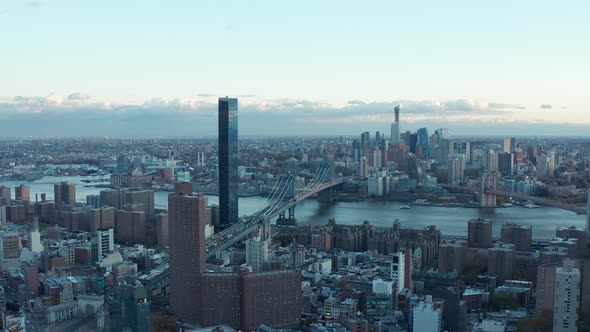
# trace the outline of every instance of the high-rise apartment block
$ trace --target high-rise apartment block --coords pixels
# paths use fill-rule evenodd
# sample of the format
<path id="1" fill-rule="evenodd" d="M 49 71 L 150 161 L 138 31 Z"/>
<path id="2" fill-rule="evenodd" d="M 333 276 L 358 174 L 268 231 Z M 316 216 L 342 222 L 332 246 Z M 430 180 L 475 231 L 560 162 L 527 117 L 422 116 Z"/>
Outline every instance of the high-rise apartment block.
<path id="1" fill-rule="evenodd" d="M 238 169 L 239 154 L 238 145 L 238 99 L 225 97 L 218 100 L 218 139 L 219 169 L 219 194 L 220 216 L 220 224 L 226 226 L 238 222 L 239 215 L 238 204 L 238 188 L 239 184 Z"/>
<path id="2" fill-rule="evenodd" d="M 75 184 L 70 184 L 66 182 L 61 182 L 54 185 L 54 202 L 56 210 L 60 210 L 68 206 L 70 209 L 75 206 L 76 198 L 76 191 Z"/>
<path id="3" fill-rule="evenodd" d="M 266 270 L 270 267 L 270 257 L 269 240 L 261 237 L 255 237 L 245 241 L 246 245 L 246 264 L 251 265 L 253 272 L 260 272 Z"/>
<path id="4" fill-rule="evenodd" d="M 27 186 L 21 184 L 20 186 L 16 187 L 15 188 L 15 198 L 16 200 L 25 201 L 30 201 L 30 188 Z"/>
<path id="5" fill-rule="evenodd" d="M 498 281 L 502 282 L 513 278 L 515 263 L 515 258 L 514 245 L 510 244 L 498 244 L 492 248 L 488 249 L 488 274 L 491 275 L 496 276 Z"/>
<path id="6" fill-rule="evenodd" d="M 578 312 L 580 303 L 581 277 L 579 269 L 575 267 L 575 261 L 566 258 L 562 267 L 556 268 L 554 290 L 553 331 L 560 332 L 578 331 L 577 324 L 579 316 Z"/>
<path id="7" fill-rule="evenodd" d="M 501 229 L 501 239 L 503 243 L 515 245 L 515 251 L 527 252 L 531 251 L 532 247 L 532 230 L 531 226 L 525 226 L 513 223 L 505 223 Z"/>
<path id="8" fill-rule="evenodd" d="M 492 247 L 492 224 L 491 220 L 476 218 L 478 219 L 473 219 L 468 222 L 468 239 L 467 246 L 471 248 L 488 248 Z"/>
<path id="9" fill-rule="evenodd" d="M 179 183 L 175 189 L 175 193 L 169 196 L 170 271 L 171 289 L 171 305 L 177 319 L 206 326 L 226 324 L 236 329 L 247 330 L 256 330 L 262 323 L 275 328 L 285 328 L 298 329 L 301 311 L 300 270 L 287 270 L 251 272 L 246 268 L 230 273 L 220 273 L 206 272 L 205 227 L 208 221 L 206 213 L 207 199 L 203 195 L 193 194 L 191 185 Z"/>
<path id="10" fill-rule="evenodd" d="M 143 205 L 144 211 L 146 218 L 151 218 L 154 214 L 155 209 L 154 204 L 154 190 L 130 190 L 125 192 L 124 196 L 124 200 L 125 204 L 139 204 Z"/>

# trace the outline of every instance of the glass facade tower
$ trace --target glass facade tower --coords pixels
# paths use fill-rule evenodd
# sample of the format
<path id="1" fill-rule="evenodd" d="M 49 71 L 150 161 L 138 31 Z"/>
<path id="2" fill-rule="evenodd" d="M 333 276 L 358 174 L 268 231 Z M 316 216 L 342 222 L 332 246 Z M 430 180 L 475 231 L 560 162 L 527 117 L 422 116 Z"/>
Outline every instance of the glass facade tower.
<path id="1" fill-rule="evenodd" d="M 237 223 L 238 219 L 238 98 L 220 97 L 218 105 L 218 135 L 219 175 L 219 211 L 220 225 L 227 225 Z"/>

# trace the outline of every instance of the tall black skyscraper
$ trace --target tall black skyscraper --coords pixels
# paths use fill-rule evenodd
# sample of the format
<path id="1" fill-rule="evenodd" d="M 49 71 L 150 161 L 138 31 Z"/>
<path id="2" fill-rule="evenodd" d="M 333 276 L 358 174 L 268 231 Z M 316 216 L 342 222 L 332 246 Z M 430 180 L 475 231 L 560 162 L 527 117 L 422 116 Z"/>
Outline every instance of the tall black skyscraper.
<path id="1" fill-rule="evenodd" d="M 219 157 L 219 211 L 220 223 L 222 226 L 232 224 L 238 221 L 238 98 L 220 97 L 218 107 L 218 139 L 219 145 L 218 149 Z"/>

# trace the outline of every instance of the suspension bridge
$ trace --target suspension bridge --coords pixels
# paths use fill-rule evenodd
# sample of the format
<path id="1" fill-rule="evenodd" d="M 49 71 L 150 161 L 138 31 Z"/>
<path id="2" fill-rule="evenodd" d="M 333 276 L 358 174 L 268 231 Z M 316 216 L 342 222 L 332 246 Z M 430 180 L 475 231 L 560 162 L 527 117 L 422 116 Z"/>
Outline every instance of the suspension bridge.
<path id="1" fill-rule="evenodd" d="M 279 176 L 266 200 L 264 208 L 249 216 L 240 217 L 239 222 L 210 237 L 206 242 L 206 251 L 207 257 L 218 257 L 219 253 L 244 239 L 256 229 L 261 227 L 264 221 L 269 221 L 279 215 L 284 215 L 285 211 L 289 211 L 289 217 L 294 218 L 294 208 L 297 204 L 314 195 L 318 195 L 319 200 L 331 201 L 332 188 L 343 183 L 347 178 L 336 175 L 331 164 L 323 164 L 318 169 L 313 177 L 306 184 L 303 178 L 291 174 Z M 146 287 L 150 293 L 157 289 L 161 289 L 169 284 L 169 266 L 155 277 L 146 283 Z"/>
<path id="2" fill-rule="evenodd" d="M 477 193 L 481 195 L 484 194 L 507 197 L 524 201 L 529 201 L 537 204 L 568 210 L 574 212 L 578 214 L 586 214 L 587 212 L 585 207 L 579 206 L 572 204 L 565 203 L 550 199 L 536 196 L 533 196 L 521 193 L 507 191 L 501 190 L 497 190 L 485 189 L 482 194 L 482 190 L 479 188 L 468 187 L 460 186 L 446 185 L 442 185 L 442 187 L 448 189 L 458 191 L 468 192 L 472 192 Z"/>
<path id="3" fill-rule="evenodd" d="M 273 218 L 281 214 L 284 216 L 284 211 L 289 211 L 289 217 L 293 219 L 295 205 L 314 195 L 319 194 L 321 199 L 330 200 L 331 192 L 331 188 L 340 184 L 346 179 L 336 175 L 331 165 L 322 165 L 318 169 L 315 175 L 306 185 L 302 178 L 290 174 L 280 176 L 267 198 L 265 203 L 265 207 L 252 215 L 246 217 L 242 217 L 239 222 L 209 238 L 206 243 L 207 255 L 210 257 L 215 255 L 247 237 L 250 233 L 260 226 L 264 220 Z"/>

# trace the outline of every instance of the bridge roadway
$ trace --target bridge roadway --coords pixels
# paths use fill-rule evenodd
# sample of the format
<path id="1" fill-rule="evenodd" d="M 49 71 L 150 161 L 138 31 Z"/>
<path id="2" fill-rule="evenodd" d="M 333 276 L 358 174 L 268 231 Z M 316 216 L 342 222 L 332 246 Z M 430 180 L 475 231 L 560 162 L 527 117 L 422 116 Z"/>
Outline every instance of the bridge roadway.
<path id="1" fill-rule="evenodd" d="M 342 183 L 349 178 L 340 178 L 322 184 L 312 190 L 303 192 L 271 210 L 270 211 L 268 206 L 253 215 L 242 218 L 240 222 L 212 236 L 206 243 L 206 251 L 208 257 L 214 257 L 217 253 L 226 249 L 243 239 L 256 229 L 265 218 L 271 219 L 276 216 L 281 212 L 289 208 L 322 191 Z M 163 288 L 169 284 L 169 276 L 170 270 L 168 266 L 159 274 L 145 284 L 146 287 L 151 294 L 154 290 Z"/>
<path id="2" fill-rule="evenodd" d="M 496 190 L 494 191 L 486 191 L 486 193 L 491 193 L 497 195 L 497 196 L 510 197 L 520 200 L 527 200 L 537 204 L 564 209 L 574 212 L 578 214 L 587 214 L 586 208 L 572 204 L 564 203 L 558 201 L 540 197 L 527 195 L 525 194 L 500 190 Z M 479 192 L 479 189 L 474 188 L 459 186 L 443 185 L 442 187 L 454 190 L 469 192 Z"/>
<path id="3" fill-rule="evenodd" d="M 258 227 L 262 221 L 266 218 L 272 219 L 282 212 L 310 197 L 324 190 L 340 184 L 344 182 L 345 178 L 340 178 L 322 184 L 312 190 L 297 194 L 291 199 L 284 202 L 271 210 L 265 208 L 251 216 L 246 217 L 240 222 L 214 235 L 208 239 L 206 244 L 207 252 L 207 256 L 210 257 L 230 247 L 236 243 L 242 240 Z"/>

